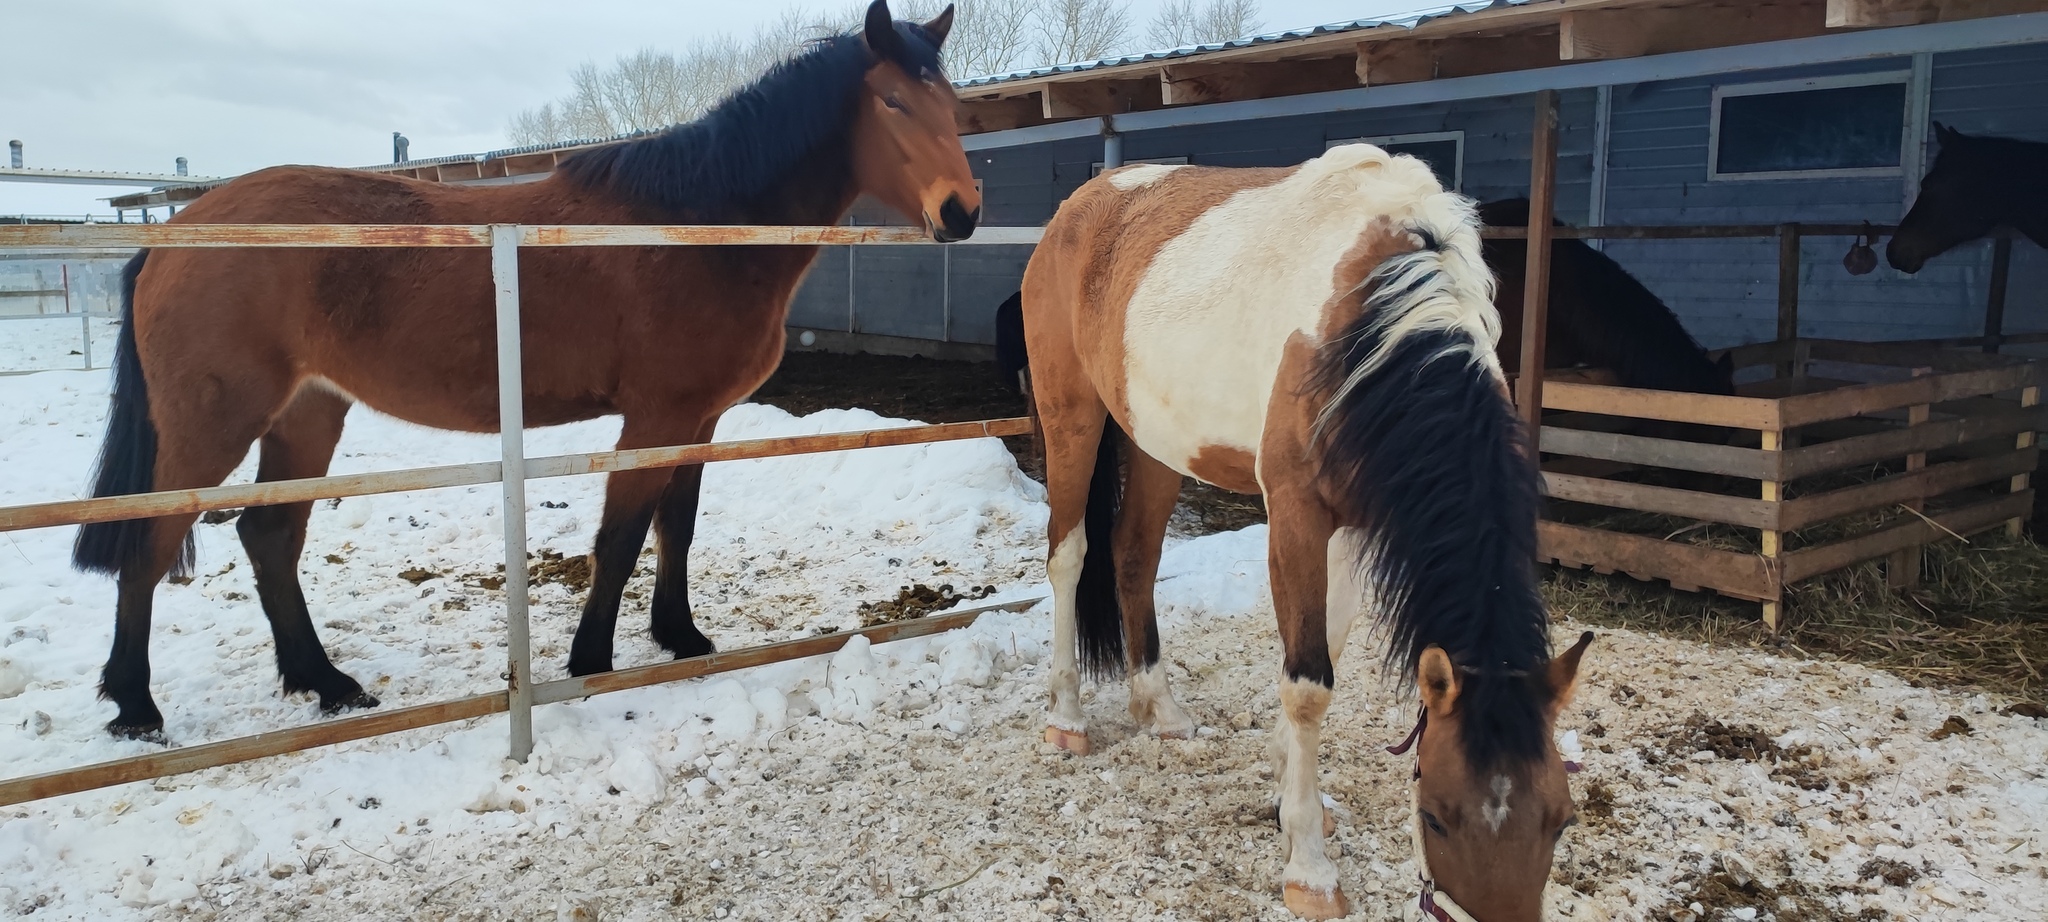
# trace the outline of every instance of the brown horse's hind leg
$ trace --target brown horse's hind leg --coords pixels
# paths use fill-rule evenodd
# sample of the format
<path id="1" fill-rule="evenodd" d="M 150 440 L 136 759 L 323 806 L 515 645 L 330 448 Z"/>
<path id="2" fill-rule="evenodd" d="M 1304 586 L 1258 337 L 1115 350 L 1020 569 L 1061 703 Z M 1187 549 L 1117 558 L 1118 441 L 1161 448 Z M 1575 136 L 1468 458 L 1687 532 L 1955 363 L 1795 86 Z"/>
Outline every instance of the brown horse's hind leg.
<path id="1" fill-rule="evenodd" d="M 654 522 L 657 557 L 655 584 L 651 608 L 651 635 L 656 642 L 680 659 L 714 653 L 716 646 L 694 625 L 688 596 L 688 555 L 694 536 L 703 472 L 702 464 L 675 468 L 658 504 Z M 696 441 L 709 441 L 716 419 L 707 422 L 699 432 Z"/>
<path id="2" fill-rule="evenodd" d="M 1130 711 L 1141 727 L 1163 737 L 1184 739 L 1193 735 L 1194 723 L 1172 698 L 1164 670 L 1159 667 L 1160 645 L 1154 590 L 1165 531 L 1184 481 L 1181 474 L 1133 446 L 1130 450 L 1123 500 L 1115 527 L 1113 545 L 1117 587 L 1124 630 L 1127 665 L 1130 675 Z"/>
<path id="3" fill-rule="evenodd" d="M 253 567 L 259 599 L 272 628 L 280 676 L 286 693 L 312 692 L 318 694 L 323 711 L 376 707 L 379 701 L 333 665 L 322 646 L 308 612 L 298 573 L 312 503 L 251 507 L 239 518 L 237 530 Z M 350 405 L 347 399 L 318 387 L 303 387 L 261 440 L 258 482 L 325 476 Z"/>
<path id="4" fill-rule="evenodd" d="M 153 468 L 153 489 L 163 491 L 217 486 L 237 465 L 281 401 L 286 384 L 252 365 L 230 382 L 196 363 L 144 363 L 150 374 L 150 408 L 158 443 Z M 116 621 L 112 651 L 103 672 L 99 695 L 116 703 L 118 715 L 107 727 L 116 736 L 162 740 L 163 717 L 149 695 L 151 670 L 148 649 L 155 589 L 176 561 L 197 514 L 158 517 L 151 522 L 146 541 L 132 558 L 123 562 L 119 573 Z"/>

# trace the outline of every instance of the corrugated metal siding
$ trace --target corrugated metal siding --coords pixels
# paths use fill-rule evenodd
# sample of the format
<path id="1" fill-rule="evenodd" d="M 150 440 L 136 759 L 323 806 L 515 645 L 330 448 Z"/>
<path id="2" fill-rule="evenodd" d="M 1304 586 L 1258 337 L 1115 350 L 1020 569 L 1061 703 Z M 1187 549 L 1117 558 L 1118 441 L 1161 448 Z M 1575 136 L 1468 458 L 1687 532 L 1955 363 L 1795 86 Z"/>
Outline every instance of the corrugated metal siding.
<path id="1" fill-rule="evenodd" d="M 1895 222 L 1904 214 L 1905 177 L 1708 182 L 1707 163 L 1712 88 L 1719 80 L 1701 79 L 1614 88 L 1606 215 L 1611 224 L 1748 224 L 1790 222 Z M 1885 267 L 1865 277 L 1850 276 L 1839 264 L 1850 243 L 1845 237 L 1805 241 L 1800 289 L 1802 335 L 1871 340 L 1973 335 L 1980 331 L 1989 264 L 1988 245 L 1974 245 L 1947 256 L 1910 278 Z M 1711 347 L 1767 340 L 1775 336 L 1777 265 L 1775 240 L 1749 241 L 1613 241 L 1607 251 L 1668 302 L 1701 341 Z M 2048 83 L 2048 47 L 2026 47 L 1935 56 L 1933 76 L 1933 118 L 2023 136 L 2048 134 L 2042 83 Z M 2038 252 L 2016 254 L 2007 329 L 2044 321 L 2040 298 L 2022 287 L 2022 279 L 2048 277 Z M 1908 70 L 1909 59 L 1889 59 L 1742 76 L 1743 83 L 1840 74 Z"/>

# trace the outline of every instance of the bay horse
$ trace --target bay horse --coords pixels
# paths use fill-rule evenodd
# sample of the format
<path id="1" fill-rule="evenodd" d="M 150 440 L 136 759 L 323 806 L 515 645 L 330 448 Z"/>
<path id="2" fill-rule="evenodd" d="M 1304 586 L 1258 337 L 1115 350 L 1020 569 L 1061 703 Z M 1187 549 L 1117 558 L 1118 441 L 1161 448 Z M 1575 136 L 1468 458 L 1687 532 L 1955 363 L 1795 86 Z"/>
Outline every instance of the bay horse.
<path id="1" fill-rule="evenodd" d="M 1962 244 L 1977 240 L 2001 228 L 2012 228 L 2039 246 L 2048 247 L 2048 180 L 2042 179 L 2048 168 L 2048 143 L 1966 134 L 1937 122 L 1933 124 L 1938 150 L 1934 163 L 1921 181 L 1919 192 L 1886 248 L 1886 261 L 1898 271 L 1915 274 L 1930 260 Z"/>
<path id="2" fill-rule="evenodd" d="M 1055 616 L 1047 742 L 1082 756 L 1091 749 L 1078 686 L 1083 670 L 1099 679 L 1128 674 L 1130 711 L 1144 729 L 1165 737 L 1191 736 L 1195 721 L 1174 701 L 1162 668 L 1153 588 L 1165 529 L 1184 475 L 1265 499 L 1270 515 L 1269 576 L 1284 654 L 1279 685 L 1282 715 L 1274 739 L 1285 905 L 1304 918 L 1336 918 L 1350 908 L 1324 848 L 1326 818 L 1317 783 L 1321 725 L 1334 689 L 1335 663 L 1356 620 L 1369 612 L 1386 632 L 1389 670 L 1419 688 L 1426 733 L 1418 726 L 1415 829 L 1425 908 L 1454 907 L 1489 922 L 1538 919 L 1554 846 L 1574 809 L 1551 729 L 1572 694 L 1590 634 L 1554 659 L 1534 564 L 1540 479 L 1494 352 L 1501 331 L 1471 201 L 1443 190 L 1424 162 L 1358 143 L 1287 169 L 1138 165 L 1103 172 L 1062 203 L 1025 270 L 1022 307 L 1034 410 L 1043 429 L 1050 508 L 1048 569 Z"/>
<path id="3" fill-rule="evenodd" d="M 423 249 L 172 249 L 138 254 L 124 272 L 124 312 L 108 432 L 92 494 L 104 496 L 215 486 L 260 442 L 259 482 L 324 475 L 353 402 L 428 427 L 489 433 L 498 429 L 493 296 L 483 250 Z M 941 243 L 972 234 L 981 205 L 954 123 L 955 99 L 938 57 L 953 20 L 952 6 L 927 23 L 894 22 L 884 0 L 873 0 L 861 30 L 815 42 L 691 123 L 572 155 L 548 178 L 528 184 L 461 186 L 311 166 L 263 169 L 212 191 L 172 219 L 175 223 L 833 225 L 864 192 L 921 224 Z M 619 449 L 707 442 L 721 413 L 758 387 L 780 363 L 790 296 L 818 253 L 815 247 L 530 248 L 519 253 L 526 423 L 540 427 L 620 414 Z M 653 639 L 681 659 L 715 650 L 691 617 L 685 568 L 699 499 L 701 465 L 610 474 L 592 559 L 593 578 L 567 667 L 577 676 L 610 670 L 621 594 L 652 523 L 659 556 L 651 613 Z M 99 690 L 119 708 L 108 728 L 118 736 L 162 739 L 163 717 L 150 696 L 147 644 L 155 586 L 168 573 L 190 567 L 192 514 L 84 526 L 73 554 L 78 568 L 116 575 L 119 586 L 113 648 Z M 311 503 L 249 508 L 237 524 L 273 634 L 284 691 L 317 693 L 323 712 L 375 706 L 379 701 L 331 663 L 309 617 L 297 572 Z"/>

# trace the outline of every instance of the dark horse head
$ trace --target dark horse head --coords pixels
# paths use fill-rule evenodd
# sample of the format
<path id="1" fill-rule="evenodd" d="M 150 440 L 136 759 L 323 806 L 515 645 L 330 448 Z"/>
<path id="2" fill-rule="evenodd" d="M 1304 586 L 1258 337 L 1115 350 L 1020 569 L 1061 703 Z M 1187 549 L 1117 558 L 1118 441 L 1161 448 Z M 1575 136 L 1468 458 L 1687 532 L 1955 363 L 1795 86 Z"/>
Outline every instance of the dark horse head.
<path id="1" fill-rule="evenodd" d="M 613 189 L 629 200 L 665 212 L 671 223 L 814 224 L 836 222 L 856 195 L 865 194 L 923 226 L 939 243 L 964 239 L 974 232 L 981 216 L 981 198 L 959 139 L 955 116 L 958 101 L 941 68 L 940 51 L 954 20 L 951 5 L 928 23 L 893 22 L 886 0 L 873 0 L 859 32 L 822 39 L 716 105 L 701 118 L 642 139 L 594 148 L 565 159 L 561 170 L 588 185 Z"/>
<path id="2" fill-rule="evenodd" d="M 1956 129 L 1934 123 L 1938 152 L 1932 167 L 1922 180 L 1919 193 L 1886 249 L 1887 261 L 1892 267 L 1906 273 L 1916 273 L 1930 260 L 1961 244 L 1976 240 L 2001 227 L 2013 227 L 2046 247 L 2048 235 L 2048 179 L 2040 174 L 2048 165 L 2048 144 L 2005 138 L 1966 135 Z"/>

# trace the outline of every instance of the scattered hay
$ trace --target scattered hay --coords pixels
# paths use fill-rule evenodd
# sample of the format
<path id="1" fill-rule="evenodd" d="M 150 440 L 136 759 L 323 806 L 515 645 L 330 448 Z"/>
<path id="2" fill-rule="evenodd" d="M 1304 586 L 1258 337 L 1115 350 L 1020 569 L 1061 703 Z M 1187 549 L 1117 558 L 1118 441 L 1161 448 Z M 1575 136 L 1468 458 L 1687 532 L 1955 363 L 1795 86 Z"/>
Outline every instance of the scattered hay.
<path id="1" fill-rule="evenodd" d="M 2048 551 L 2030 540 L 1989 533 L 1973 537 L 1968 545 L 1949 540 L 1925 548 L 1921 585 L 1902 592 L 1886 586 L 1881 561 L 1872 561 L 1800 583 L 1790 589 L 1782 632 L 1775 637 L 1761 625 L 1755 604 L 1708 594 L 1674 592 L 1664 585 L 1577 571 L 1551 571 L 1542 588 L 1553 614 L 1592 624 L 1655 632 L 1724 645 L 1736 645 L 1851 661 L 1886 669 L 1919 684 L 1973 687 L 2017 697 L 2038 708 L 2048 701 Z"/>
<path id="2" fill-rule="evenodd" d="M 1930 733 L 1928 739 L 1935 741 L 1943 740 L 1953 736 L 1971 736 L 1974 730 L 1969 723 L 1960 716 L 1950 715 L 1939 728 Z"/>
<path id="3" fill-rule="evenodd" d="M 417 567 L 412 567 L 398 573 L 399 577 L 414 585 L 418 585 L 427 580 L 441 577 L 441 573 Z"/>
<path id="4" fill-rule="evenodd" d="M 1888 885 L 1896 887 L 1907 887 L 1922 876 L 1922 871 L 1900 861 L 1887 858 L 1877 857 L 1869 860 L 1860 866 L 1857 873 L 1860 880 L 1880 879 Z"/>
<path id="5" fill-rule="evenodd" d="M 863 628 L 919 618 L 952 607 L 960 602 L 984 598 L 996 593 L 996 586 L 971 587 L 966 595 L 958 594 L 952 585 L 946 584 L 934 589 L 921 583 L 901 587 L 896 598 L 886 602 L 863 602 L 858 610 Z"/>
<path id="6" fill-rule="evenodd" d="M 1855 891 L 1842 887 L 1819 888 L 1793 878 L 1774 884 L 1723 868 L 1692 882 L 1692 889 L 1663 906 L 1652 910 L 1645 918 L 1678 922 L 1698 922 L 1740 917 L 1733 914 L 1739 909 L 1755 910 L 1753 917 L 1768 922 L 1836 922 L 1841 919 L 1856 922 L 1878 922 L 1888 917 L 1882 910 L 1867 908 L 1853 915 L 1845 913 L 1840 907 L 1840 895 Z"/>

